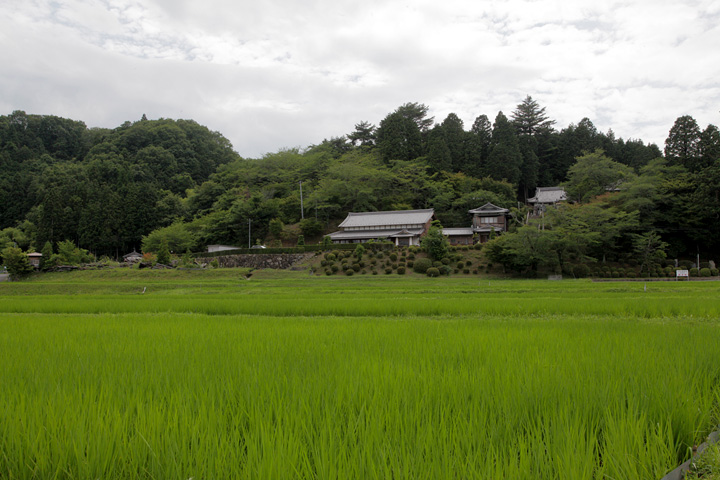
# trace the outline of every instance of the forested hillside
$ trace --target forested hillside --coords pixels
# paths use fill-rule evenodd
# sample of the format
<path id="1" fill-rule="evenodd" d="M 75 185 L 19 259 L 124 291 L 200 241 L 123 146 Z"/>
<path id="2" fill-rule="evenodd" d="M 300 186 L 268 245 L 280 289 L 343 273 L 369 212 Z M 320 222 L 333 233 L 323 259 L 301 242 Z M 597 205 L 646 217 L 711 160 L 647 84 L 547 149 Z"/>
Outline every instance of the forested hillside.
<path id="1" fill-rule="evenodd" d="M 636 235 L 654 232 L 664 241 L 671 256 L 718 249 L 720 202 L 720 134 L 713 124 L 702 130 L 691 116 L 680 117 L 670 129 L 664 152 L 638 139 L 619 139 L 611 132 L 599 132 L 588 118 L 560 129 L 540 105 L 528 96 L 508 116 L 499 111 L 492 120 L 482 114 L 467 128 L 455 113 L 440 121 L 428 116 L 427 105 L 406 103 L 387 115 L 377 126 L 365 121 L 357 123 L 354 131 L 303 149 L 283 149 L 259 159 L 241 159 L 222 135 L 187 120 L 142 120 L 110 130 L 87 128 L 83 122 L 16 112 L 0 119 L 0 243 L 17 242 L 22 248 L 40 248 L 46 241 L 57 242 L 68 239 L 98 255 L 116 256 L 141 246 L 151 250 L 164 238 L 175 252 L 200 249 L 211 243 L 247 244 L 248 238 L 268 244 L 294 243 L 300 233 L 313 239 L 332 229 L 350 211 L 433 208 L 444 227 L 469 225 L 468 210 L 489 202 L 511 209 L 516 234 L 530 219 L 522 205 L 538 186 L 565 185 L 575 204 L 563 210 L 561 218 L 547 218 L 543 231 L 592 232 L 594 236 L 577 240 L 583 249 L 556 253 L 580 257 L 615 256 L 628 249 Z"/>

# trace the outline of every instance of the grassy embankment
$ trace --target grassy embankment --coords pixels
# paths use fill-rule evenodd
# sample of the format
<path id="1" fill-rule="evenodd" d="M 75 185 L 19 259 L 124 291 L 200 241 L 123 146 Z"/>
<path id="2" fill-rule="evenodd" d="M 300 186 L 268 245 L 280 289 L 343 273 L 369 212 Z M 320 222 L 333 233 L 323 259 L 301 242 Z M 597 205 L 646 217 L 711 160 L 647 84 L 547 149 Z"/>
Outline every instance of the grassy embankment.
<path id="1" fill-rule="evenodd" d="M 399 478 L 659 478 L 686 457 L 690 448 L 718 423 L 720 392 L 717 347 L 720 342 L 720 288 L 716 282 L 643 284 L 633 283 L 594 284 L 588 281 L 488 281 L 475 278 L 311 277 L 305 273 L 258 272 L 246 281 L 241 271 L 222 270 L 183 272 L 132 271 L 88 272 L 38 276 L 27 282 L 0 284 L 0 373 L 0 478 Z"/>

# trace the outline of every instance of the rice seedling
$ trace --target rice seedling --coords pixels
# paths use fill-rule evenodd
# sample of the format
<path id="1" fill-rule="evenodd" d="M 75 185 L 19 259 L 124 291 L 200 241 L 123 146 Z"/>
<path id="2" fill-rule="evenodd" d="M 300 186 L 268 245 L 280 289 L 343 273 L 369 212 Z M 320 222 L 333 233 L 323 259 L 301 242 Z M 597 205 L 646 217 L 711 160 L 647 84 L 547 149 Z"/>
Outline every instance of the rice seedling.
<path id="1" fill-rule="evenodd" d="M 396 277 L 290 278 L 200 280 L 191 279 L 136 278 L 113 282 L 127 293 L 108 293 L 105 280 L 66 277 L 57 293 L 39 294 L 36 281 L 0 290 L 0 479 L 130 478 L 618 478 L 658 479 L 687 457 L 689 449 L 717 425 L 720 398 L 716 285 L 664 286 L 645 292 L 632 283 L 598 287 L 588 282 L 491 282 Z M 133 290 L 145 283 L 150 286 L 144 295 Z"/>

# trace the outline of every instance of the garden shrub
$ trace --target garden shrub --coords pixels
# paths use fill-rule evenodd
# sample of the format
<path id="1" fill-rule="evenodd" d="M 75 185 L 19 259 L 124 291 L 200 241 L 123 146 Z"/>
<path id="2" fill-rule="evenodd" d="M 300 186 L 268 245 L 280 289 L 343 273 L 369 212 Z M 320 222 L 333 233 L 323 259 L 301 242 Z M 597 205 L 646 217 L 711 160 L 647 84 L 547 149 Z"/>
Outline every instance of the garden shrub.
<path id="1" fill-rule="evenodd" d="M 465 263 L 466 267 L 467 265 L 468 267 L 472 265 L 472 261 L 471 260 L 467 260 Z"/>
<path id="2" fill-rule="evenodd" d="M 392 274 L 393 270 L 392 268 L 388 267 L 386 268 L 385 269 L 385 273 L 388 274 Z"/>
<path id="3" fill-rule="evenodd" d="M 473 246 L 473 248 L 476 250 L 481 250 L 482 248 L 482 244 L 480 243 L 478 243 Z"/>
<path id="4" fill-rule="evenodd" d="M 444 264 L 440 261 L 436 261 L 438 260 L 434 261 L 433 260 L 432 265 L 434 267 L 439 268 Z"/>
<path id="5" fill-rule="evenodd" d="M 402 267 L 398 267 L 397 272 L 397 274 L 401 275 L 405 274 L 406 268 L 401 266 Z"/>
<path id="6" fill-rule="evenodd" d="M 352 269 L 356 272 L 360 271 L 361 267 L 358 263 L 354 263 L 352 266 Z"/>
<path id="7" fill-rule="evenodd" d="M 689 273 L 690 276 L 693 277 L 697 277 L 699 273 L 697 268 L 690 268 Z"/>
<path id="8" fill-rule="evenodd" d="M 438 277 L 440 274 L 440 272 L 438 268 L 436 267 L 428 267 L 426 271 L 427 276 L 432 277 Z"/>
<path id="9" fill-rule="evenodd" d="M 578 264 L 573 267 L 573 273 L 576 278 L 585 278 L 589 276 L 590 274 L 590 270 L 588 266 L 584 264 Z"/>
<path id="10" fill-rule="evenodd" d="M 449 265 L 451 261 L 450 259 L 451 258 L 445 257 L 441 259 L 441 263 L 444 265 Z"/>
<path id="11" fill-rule="evenodd" d="M 463 262 L 459 262 L 458 261 L 457 266 L 458 269 L 463 268 L 464 265 Z"/>
<path id="12" fill-rule="evenodd" d="M 711 274 L 711 276 L 718 276 L 719 274 L 720 273 L 718 268 L 712 268 L 711 270 L 710 268 Z"/>
<path id="13" fill-rule="evenodd" d="M 428 269 L 428 268 L 432 267 L 432 263 L 429 259 L 425 258 L 420 258 L 415 261 L 413 265 L 413 268 L 416 273 L 426 273 Z"/>
<path id="14" fill-rule="evenodd" d="M 345 274 L 348 276 L 352 276 L 354 274 L 354 270 L 350 269 L 349 269 L 345 271 Z"/>
<path id="15" fill-rule="evenodd" d="M 711 273 L 710 268 L 701 268 L 699 272 L 699 275 L 702 277 L 707 277 L 711 276 Z"/>
<path id="16" fill-rule="evenodd" d="M 325 269 L 325 274 L 329 276 L 333 274 L 333 271 L 330 269 Z"/>
<path id="17" fill-rule="evenodd" d="M 470 272 L 471 271 L 467 268 L 465 268 L 464 270 L 463 268 L 463 273 L 465 274 L 469 274 Z"/>
<path id="18" fill-rule="evenodd" d="M 397 254 L 393 252 L 389 255 L 389 259 L 393 262 L 397 261 L 398 256 L 397 255 Z"/>
<path id="19" fill-rule="evenodd" d="M 339 268 L 337 265 L 333 264 L 331 267 L 332 272 L 338 272 Z"/>
<path id="20" fill-rule="evenodd" d="M 409 268 L 413 268 L 414 264 L 414 262 L 410 260 L 407 263 L 407 267 Z"/>

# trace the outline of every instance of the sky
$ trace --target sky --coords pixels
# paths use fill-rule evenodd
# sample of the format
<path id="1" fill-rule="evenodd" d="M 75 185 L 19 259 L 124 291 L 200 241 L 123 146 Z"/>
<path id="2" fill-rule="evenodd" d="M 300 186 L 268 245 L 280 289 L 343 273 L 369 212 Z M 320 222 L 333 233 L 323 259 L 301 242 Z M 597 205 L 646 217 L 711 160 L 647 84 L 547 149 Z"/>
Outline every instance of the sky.
<path id="1" fill-rule="evenodd" d="M 228 0 L 0 0 L 0 114 L 7 115 L 16 110 L 82 120 L 90 127 L 112 128 L 142 118 L 192 119 L 227 137 L 241 156 L 254 159 L 284 148 L 301 148 L 353 132 L 355 124 L 365 121 L 375 124 L 407 101 L 425 104 L 438 124 L 450 113 L 458 114 L 468 130 L 476 117 L 484 113 L 492 121 L 500 110 L 509 115 L 528 94 L 542 106 L 560 129 L 587 117 L 601 131 L 662 146 L 677 116 L 692 115 L 704 129 L 710 123 L 720 126 L 720 0 L 611 0 L 403 0 L 272 0 L 268 1 Z"/>

